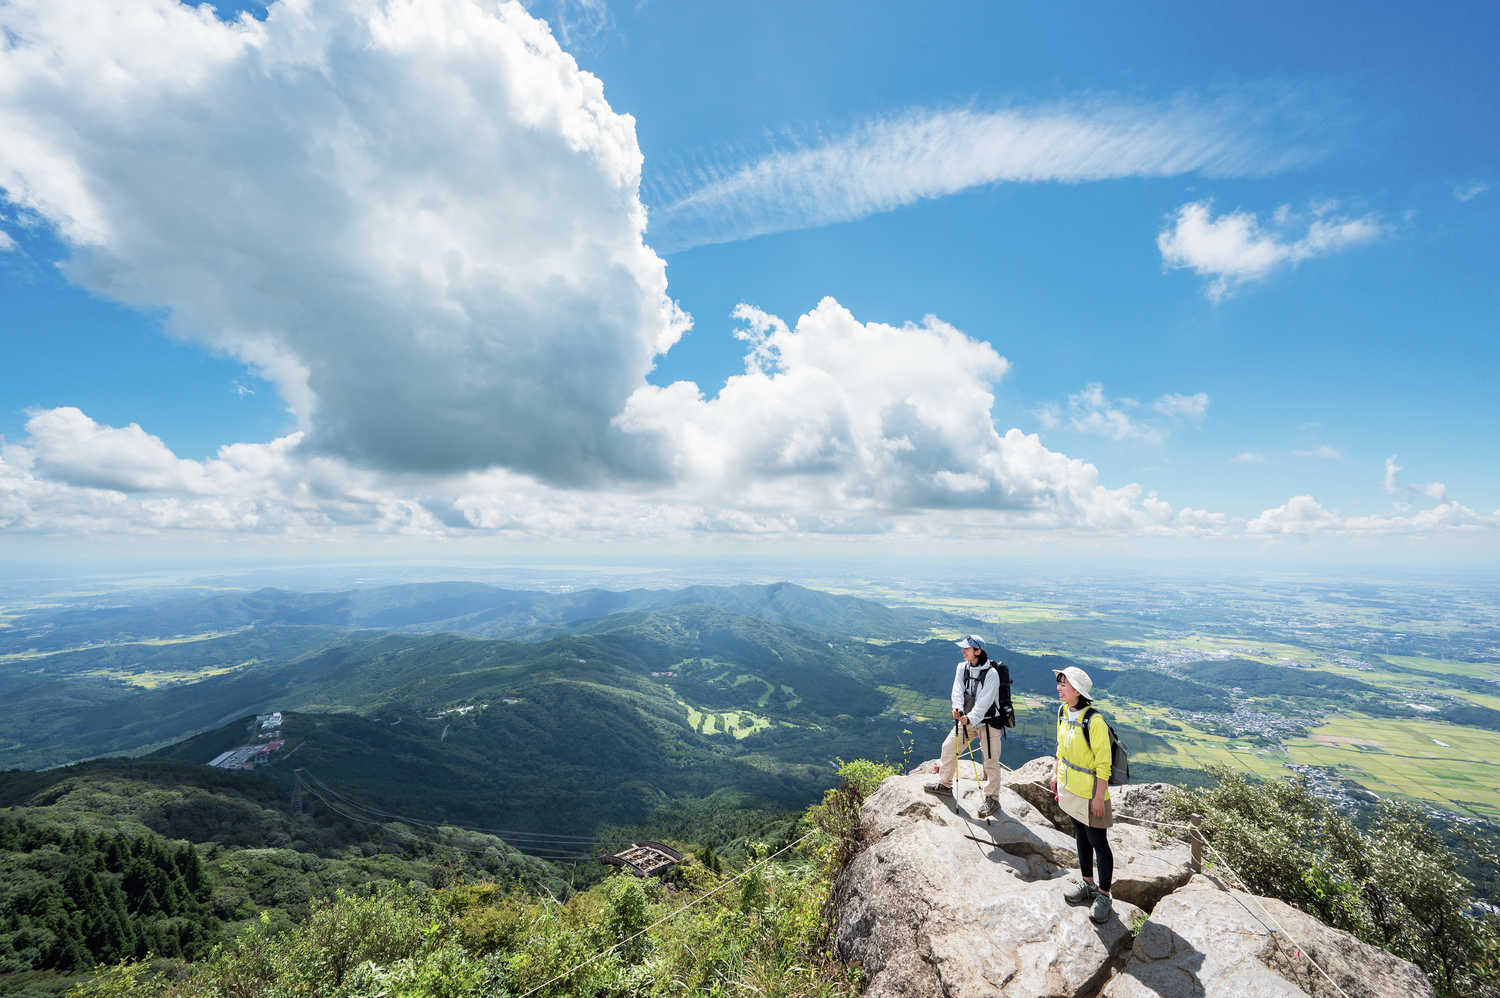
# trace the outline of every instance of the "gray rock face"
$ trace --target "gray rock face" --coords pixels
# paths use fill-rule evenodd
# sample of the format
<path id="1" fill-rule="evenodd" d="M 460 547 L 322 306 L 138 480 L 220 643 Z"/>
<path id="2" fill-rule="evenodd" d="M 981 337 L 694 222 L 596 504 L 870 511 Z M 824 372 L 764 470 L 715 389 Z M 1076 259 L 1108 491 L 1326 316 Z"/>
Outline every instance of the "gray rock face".
<path id="1" fill-rule="evenodd" d="M 1076 862 L 1073 837 L 1058 831 L 1046 817 L 1010 790 L 1001 790 L 1002 812 L 986 822 L 973 817 L 983 799 L 961 766 L 956 798 L 938 798 L 922 792 L 933 770 L 926 765 L 910 776 L 890 778 L 866 801 L 863 824 L 868 845 L 848 866 L 838 888 L 839 917 L 834 943 L 842 959 L 864 964 L 870 996 L 1071 996 L 1097 989 L 1114 959 L 1130 949 L 1130 924 L 1139 909 L 1127 902 L 1117 900 L 1113 917 L 1101 927 L 1091 923 L 1085 909 L 1067 907 L 1062 897 L 1069 865 Z"/>
<path id="2" fill-rule="evenodd" d="M 1055 757 L 1043 756 L 1032 760 L 1015 770 L 1002 773 L 1002 784 L 1014 792 L 1042 814 L 1057 828 L 1071 833 L 1072 825 L 1071 820 L 1056 802 L 1050 789 L 1050 783 L 1055 767 Z"/>
<path id="3" fill-rule="evenodd" d="M 1434 989 L 1416 966 L 1359 940 L 1279 901 L 1230 892 L 1215 878 L 1200 876 L 1158 904 L 1141 931 L 1121 971 L 1100 992 L 1104 998 L 1277 998 L 1284 996 L 1338 998 L 1340 989 L 1351 998 L 1432 998 Z M 1338 989 L 1313 964 L 1313 960 L 1337 982 Z"/>
<path id="4" fill-rule="evenodd" d="M 1164 783 L 1142 783 L 1110 788 L 1115 813 L 1119 818 L 1138 819 L 1150 822 L 1165 822 L 1170 820 L 1166 813 L 1165 794 L 1171 785 Z"/>
<path id="5" fill-rule="evenodd" d="M 1255 916 L 1257 900 L 1226 890 L 1212 878 L 1191 875 L 1189 845 L 1144 827 L 1118 823 L 1109 833 L 1115 859 L 1114 916 L 1102 926 L 1092 924 L 1085 909 L 1067 907 L 1061 894 L 1078 870 L 1070 818 L 1054 822 L 1048 794 L 1032 794 L 1024 788 L 1050 779 L 1052 761 L 1043 757 L 1006 776 L 1000 795 L 1002 810 L 986 822 L 974 816 L 983 801 L 967 760 L 960 764 L 955 798 L 939 798 L 922 791 L 936 768 L 929 762 L 909 776 L 888 778 L 866 801 L 863 814 L 864 850 L 848 865 L 837 886 L 838 917 L 833 942 L 841 959 L 864 964 L 869 998 L 969 998 L 973 996 L 1109 996 L 1113 998 L 1255 998 L 1279 996 L 1337 997 L 1337 992 L 1284 938 L 1273 935 Z M 1432 991 L 1419 969 L 1277 901 L 1259 900 L 1352 998 L 1430 998 Z M 1164 785 L 1143 785 L 1139 806 L 1128 792 L 1119 803 L 1155 817 Z M 1151 916 L 1132 944 L 1131 922 L 1148 911 Z"/>

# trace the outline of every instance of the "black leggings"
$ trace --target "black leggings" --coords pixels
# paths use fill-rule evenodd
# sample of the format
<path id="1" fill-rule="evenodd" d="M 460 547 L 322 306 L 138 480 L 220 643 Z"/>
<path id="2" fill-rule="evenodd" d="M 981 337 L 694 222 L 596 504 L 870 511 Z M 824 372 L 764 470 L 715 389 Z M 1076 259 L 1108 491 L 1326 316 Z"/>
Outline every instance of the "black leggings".
<path id="1" fill-rule="evenodd" d="M 1111 886 L 1113 869 L 1113 857 L 1111 848 L 1107 840 L 1107 829 L 1090 827 L 1080 822 L 1075 818 L 1073 822 L 1080 865 L 1080 870 L 1083 877 L 1088 878 L 1093 876 L 1093 860 L 1097 854 L 1099 869 L 1097 884 L 1099 890 L 1108 892 Z"/>

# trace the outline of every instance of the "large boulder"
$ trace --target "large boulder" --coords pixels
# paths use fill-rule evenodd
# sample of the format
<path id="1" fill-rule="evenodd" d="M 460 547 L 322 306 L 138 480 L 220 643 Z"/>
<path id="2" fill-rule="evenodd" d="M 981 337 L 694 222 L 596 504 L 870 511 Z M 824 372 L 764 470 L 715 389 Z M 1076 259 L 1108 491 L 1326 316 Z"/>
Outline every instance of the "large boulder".
<path id="1" fill-rule="evenodd" d="M 1433 998 L 1433 989 L 1419 968 L 1281 902 L 1230 891 L 1216 878 L 1201 875 L 1157 904 L 1138 935 L 1123 968 L 1102 989 L 1101 998 L 1336 998 L 1342 993 L 1350 998 Z"/>
<path id="2" fill-rule="evenodd" d="M 862 825 L 867 847 L 847 866 L 837 887 L 838 920 L 833 940 L 841 959 L 863 963 L 871 996 L 1068 996 L 1095 990 L 1131 945 L 1130 925 L 1140 909 L 1120 900 L 1109 922 L 1095 926 L 1084 909 L 1068 907 L 1061 898 L 1075 857 L 1072 836 L 1059 832 L 1040 812 L 1010 790 L 1001 791 L 1002 811 L 987 822 L 974 816 L 983 799 L 961 768 L 957 798 L 938 798 L 923 792 L 923 783 L 933 779 L 930 765 L 911 775 L 889 778 L 866 800 Z"/>
<path id="3" fill-rule="evenodd" d="M 1115 814 L 1118 818 L 1141 821 L 1151 827 L 1159 827 L 1174 820 L 1169 814 L 1164 795 L 1172 786 L 1165 783 L 1146 783 L 1112 787 L 1110 791 Z"/>
<path id="4" fill-rule="evenodd" d="M 1043 756 L 1031 760 L 1019 768 L 1002 772 L 1002 784 L 1033 806 L 1058 828 L 1071 833 L 1072 826 L 1071 821 L 1055 800 L 1050 785 L 1055 767 L 1055 757 Z"/>
<path id="5" fill-rule="evenodd" d="M 1055 868 L 1071 868 L 1076 876 L 1077 858 L 1073 822 L 1054 801 L 1048 784 L 1054 761 L 1052 757 L 1040 757 L 1015 770 L 1002 772 L 1001 811 L 989 821 L 985 834 L 1013 857 L 1039 857 L 1049 864 L 1049 876 L 1056 876 Z M 1192 875 L 1190 846 L 1165 834 L 1155 825 L 1137 826 L 1118 821 L 1109 834 L 1115 864 L 1112 894 L 1116 901 L 1125 901 L 1149 912 L 1158 900 L 1187 883 Z M 967 814 L 975 814 L 982 799 L 978 794 L 979 769 L 964 758 L 959 765 L 957 787 Z M 929 783 L 937 766 L 934 760 L 917 768 Z M 1162 783 L 1144 786 L 1155 789 L 1150 799 L 1160 802 Z M 867 811 L 866 822 L 879 820 L 874 812 Z M 1110 788 L 1113 796 L 1129 788 Z"/>

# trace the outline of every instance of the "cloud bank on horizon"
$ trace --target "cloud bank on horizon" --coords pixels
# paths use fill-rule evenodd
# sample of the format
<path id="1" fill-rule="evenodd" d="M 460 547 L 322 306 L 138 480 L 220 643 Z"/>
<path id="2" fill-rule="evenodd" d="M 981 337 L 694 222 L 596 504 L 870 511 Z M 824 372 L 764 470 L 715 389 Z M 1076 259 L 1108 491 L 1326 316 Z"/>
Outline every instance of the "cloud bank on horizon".
<path id="1" fill-rule="evenodd" d="M 104 426 L 73 406 L 31 411 L 25 439 L 0 448 L 0 530 L 42 534 L 242 534 L 314 539 L 384 534 L 676 538 L 718 533 L 780 536 L 1217 535 L 1370 535 L 1497 528 L 1500 521 L 1447 500 L 1420 514 L 1349 518 L 1303 495 L 1250 521 L 1172 505 L 1135 484 L 1103 485 L 1094 466 L 1045 447 L 1037 435 L 997 428 L 990 410 L 1009 363 L 992 348 L 933 316 L 901 326 L 862 321 L 828 297 L 792 325 L 747 305 L 738 309 L 747 367 L 710 398 L 693 382 L 651 386 L 645 376 L 692 322 L 669 297 L 664 262 L 649 243 L 634 120 L 609 108 L 602 88 L 520 4 L 443 0 L 281 0 L 263 23 L 161 0 L 120 7 L 94 0 L 15 0 L 0 9 L 0 185 L 25 218 L 51 227 L 73 251 L 64 271 L 78 286 L 137 308 L 166 310 L 169 331 L 240 357 L 277 384 L 300 429 L 269 443 L 230 443 L 205 462 L 180 458 L 142 426 Z M 870 125 L 845 140 L 729 173 L 666 210 L 668 229 L 746 233 L 843 219 L 984 182 L 1272 169 L 1281 161 L 1247 144 L 1202 106 L 1131 109 L 1112 105 L 983 115 L 962 111 Z M 1363 238 L 1363 221 L 1320 217 L 1292 244 L 1257 232 L 1254 217 L 1188 215 L 1186 206 L 1162 255 L 1233 284 Z M 1145 419 L 1092 383 L 1053 418 L 1114 439 L 1160 439 L 1174 422 L 1203 420 L 1211 402 L 1205 393 L 1163 395 Z"/>

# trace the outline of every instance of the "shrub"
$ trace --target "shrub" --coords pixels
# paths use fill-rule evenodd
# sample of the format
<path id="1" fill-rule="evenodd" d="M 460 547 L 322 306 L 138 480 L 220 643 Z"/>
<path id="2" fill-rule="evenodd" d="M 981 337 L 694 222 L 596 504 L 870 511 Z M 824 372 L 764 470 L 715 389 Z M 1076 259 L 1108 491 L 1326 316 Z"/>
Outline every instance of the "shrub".
<path id="1" fill-rule="evenodd" d="M 813 828 L 799 848 L 762 860 L 804 834 L 793 822 L 772 841 L 748 843 L 749 866 L 733 884 L 696 861 L 683 864 L 674 889 L 621 872 L 562 902 L 533 893 L 526 885 L 454 882 L 435 892 L 394 886 L 363 896 L 340 894 L 330 901 L 314 901 L 306 922 L 279 926 L 267 915 L 171 983 L 149 980 L 139 964 L 111 969 L 75 995 L 82 998 L 287 998 L 308 995 L 357 995 L 372 998 L 505 998 L 537 989 L 537 998 L 761 994 L 770 998 L 858 998 L 859 976 L 824 955 L 833 883 L 858 841 L 860 803 L 893 768 L 860 761 L 842 766 L 845 784 L 808 813 Z"/>
<path id="2" fill-rule="evenodd" d="M 1241 774 L 1211 767 L 1212 787 L 1170 790 L 1165 801 L 1178 819 L 1202 813 L 1205 836 L 1213 846 L 1209 859 L 1221 857 L 1252 893 L 1275 897 L 1422 967 L 1441 997 L 1496 996 L 1500 955 L 1500 916 L 1478 910 L 1470 894 L 1471 885 L 1458 872 L 1460 862 L 1415 807 L 1385 799 L 1368 834 L 1310 792 L 1304 782 L 1270 780 L 1251 783 Z"/>

